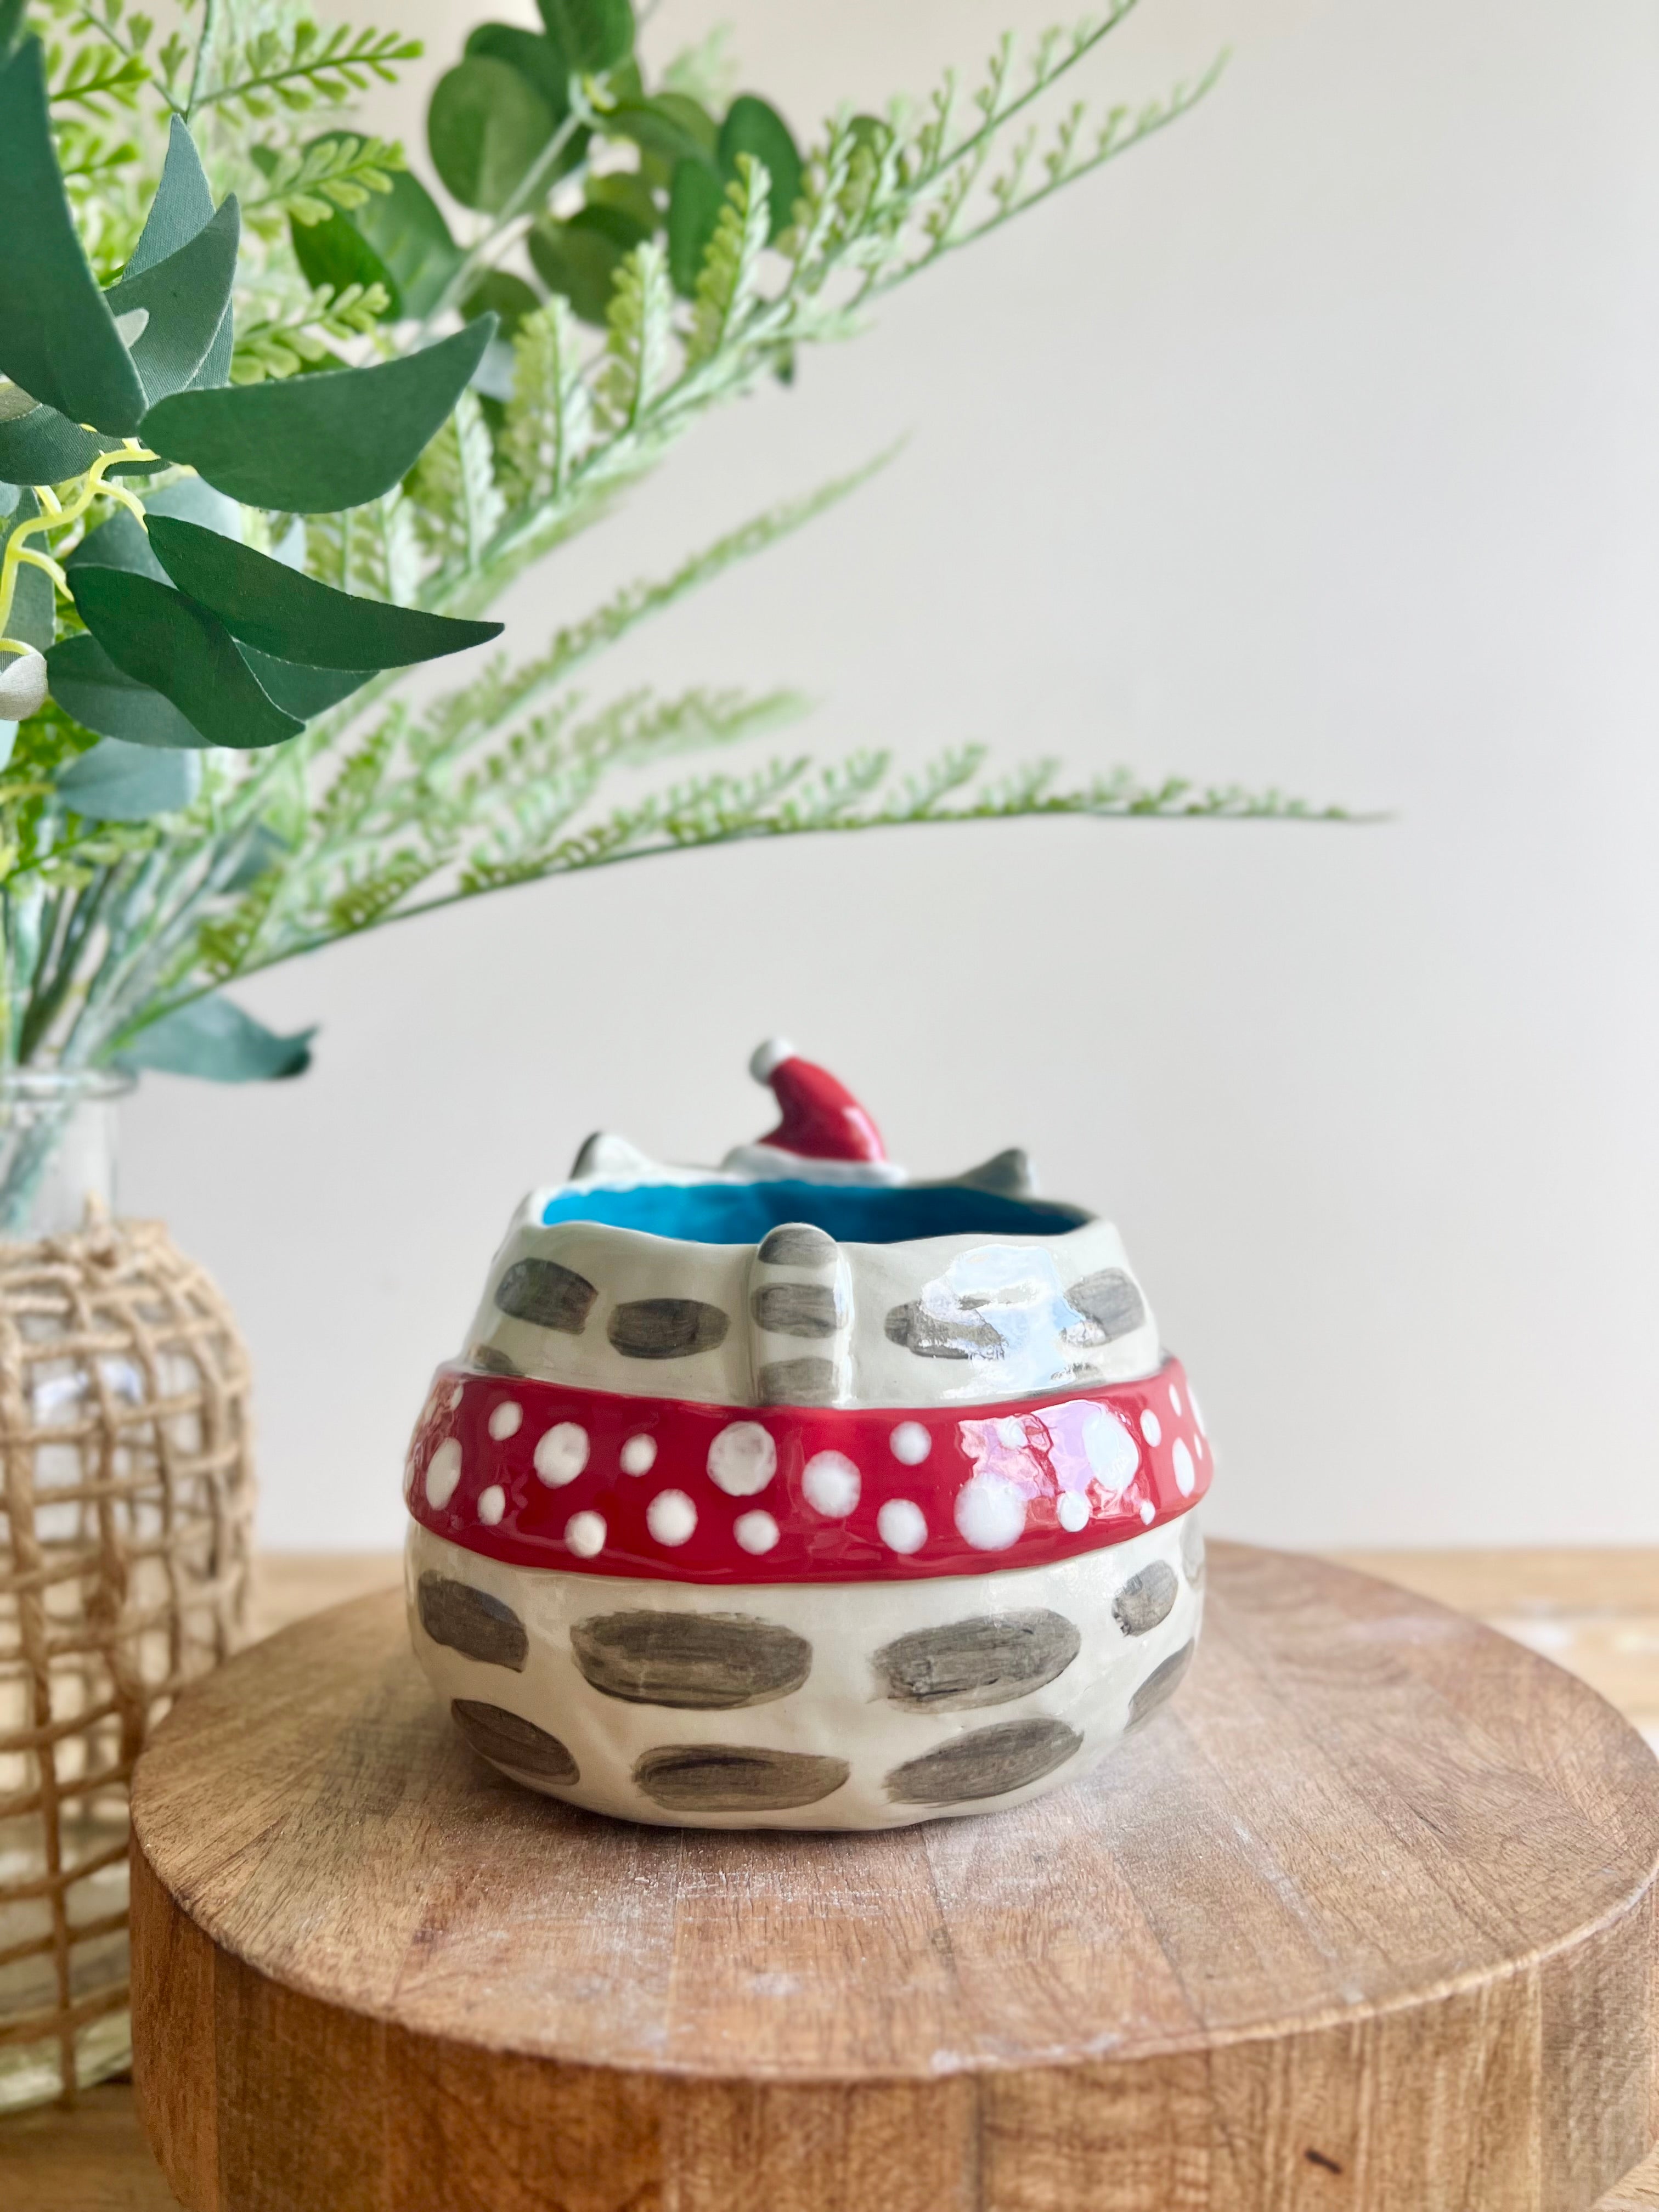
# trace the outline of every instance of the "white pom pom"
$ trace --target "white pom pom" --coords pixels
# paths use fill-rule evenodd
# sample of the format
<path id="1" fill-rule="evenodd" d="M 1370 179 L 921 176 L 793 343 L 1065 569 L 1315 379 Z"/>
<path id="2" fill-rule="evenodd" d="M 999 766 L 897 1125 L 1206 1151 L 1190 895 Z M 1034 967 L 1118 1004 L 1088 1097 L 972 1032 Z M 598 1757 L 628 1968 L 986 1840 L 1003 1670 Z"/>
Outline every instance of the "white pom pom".
<path id="1" fill-rule="evenodd" d="M 798 1056 L 796 1047 L 787 1038 L 777 1036 L 767 1040 L 757 1048 L 749 1063 L 749 1071 L 757 1084 L 769 1085 L 773 1073 L 782 1062 Z"/>
<path id="2" fill-rule="evenodd" d="M 0 656 L 0 720 L 20 721 L 37 714 L 46 700 L 48 684 L 46 661 L 39 652 L 30 647 L 21 653 Z"/>

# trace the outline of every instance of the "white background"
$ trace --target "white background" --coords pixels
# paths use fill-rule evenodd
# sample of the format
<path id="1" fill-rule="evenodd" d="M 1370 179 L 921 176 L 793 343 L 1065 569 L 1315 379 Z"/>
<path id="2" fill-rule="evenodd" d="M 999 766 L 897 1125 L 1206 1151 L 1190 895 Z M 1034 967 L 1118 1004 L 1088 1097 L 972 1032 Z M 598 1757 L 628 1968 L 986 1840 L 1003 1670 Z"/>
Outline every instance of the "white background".
<path id="1" fill-rule="evenodd" d="M 1651 7 L 1613 0 L 1564 15 L 1544 0 L 1147 0 L 1091 70 L 1100 90 L 1139 95 L 1235 49 L 1221 88 L 1176 131 L 888 304 L 875 331 L 702 429 L 619 519 L 560 555 L 511 602 L 512 641 L 526 650 L 607 589 L 909 433 L 902 459 L 854 502 L 643 634 L 603 680 L 800 684 L 821 704 L 789 744 L 925 753 L 974 737 L 1007 759 L 1057 750 L 1081 774 L 1125 763 L 1389 810 L 1382 827 L 1027 824 L 729 849 L 520 890 L 278 971 L 240 994 L 267 1021 L 322 1024 L 314 1072 L 298 1084 L 234 1091 L 151 1078 L 128 1115 L 124 1202 L 166 1217 L 234 1299 L 257 1358 L 265 1538 L 286 1546 L 396 1542 L 401 1449 L 431 1364 L 455 1349 L 509 1208 L 601 1124 L 672 1157 L 711 1158 L 768 1120 L 743 1061 L 759 1036 L 782 1028 L 859 1090 L 903 1161 L 937 1172 L 1024 1142 L 1049 1188 L 1117 1218 L 1224 1449 L 1212 1526 L 1289 1544 L 1655 1541 L 1656 1109 L 1655 653 L 1659 58 Z M 981 55 L 1001 23 L 1040 24 L 1038 0 L 667 0 L 647 37 L 658 56 L 731 15 L 749 82 L 806 128 L 844 94 L 866 105 Z M 427 4 L 380 9 L 429 38 L 416 88 L 374 109 L 409 131 L 471 17 Z"/>

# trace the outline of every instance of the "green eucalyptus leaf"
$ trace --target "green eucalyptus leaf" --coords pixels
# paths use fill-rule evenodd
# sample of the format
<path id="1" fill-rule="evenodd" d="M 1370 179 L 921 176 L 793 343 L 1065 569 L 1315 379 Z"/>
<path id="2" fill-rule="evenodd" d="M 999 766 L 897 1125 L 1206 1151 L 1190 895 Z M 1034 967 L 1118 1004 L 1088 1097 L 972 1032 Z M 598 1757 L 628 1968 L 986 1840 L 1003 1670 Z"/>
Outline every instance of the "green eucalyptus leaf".
<path id="1" fill-rule="evenodd" d="M 182 810 L 192 802 L 200 787 L 201 763 L 196 751 L 160 750 L 107 737 L 97 745 L 64 765 L 54 778 L 57 791 L 79 815 L 94 821 L 137 821 Z"/>
<path id="2" fill-rule="evenodd" d="M 725 185 L 720 176 L 699 161 L 682 161 L 673 173 L 667 222 L 667 244 L 671 281 L 684 297 L 693 298 L 708 247 L 714 236 L 724 202 Z"/>
<path id="3" fill-rule="evenodd" d="M 16 49 L 0 72 L 0 206 L 5 219 L 3 251 L 0 251 L 0 370 L 34 398 L 70 419 L 123 436 L 137 433 L 147 402 L 140 377 L 79 244 L 53 149 L 40 43 L 32 36 Z"/>
<path id="4" fill-rule="evenodd" d="M 149 577 L 164 584 L 169 580 L 152 550 L 146 529 L 127 509 L 120 507 L 83 538 L 68 556 L 63 564 L 71 579 L 83 568 L 107 568 Z"/>
<path id="5" fill-rule="evenodd" d="M 486 643 L 501 634 L 502 624 L 459 620 L 346 593 L 303 574 L 254 550 L 181 520 L 155 515 L 150 524 L 150 546 L 179 589 L 214 614 L 234 637 L 265 653 L 308 667 L 360 672 L 410 665 Z"/>
<path id="6" fill-rule="evenodd" d="M 0 0 L 0 67 L 3 65 L 15 50 L 22 37 L 28 0 Z"/>
<path id="7" fill-rule="evenodd" d="M 85 430 L 51 407 L 33 404 L 15 414 L 5 410 L 14 401 L 14 389 L 0 390 L 0 478 L 15 484 L 58 484 L 88 470 L 100 455 L 118 444 L 118 441 Z"/>
<path id="8" fill-rule="evenodd" d="M 5 635 L 44 653 L 52 645 L 56 623 L 55 589 L 50 575 L 31 563 L 19 563 Z M 18 526 L 40 514 L 40 506 L 32 490 L 23 489 L 0 525 L 0 554 Z M 41 542 L 38 537 L 26 541 L 40 550 Z M 9 664 L 10 656 L 0 657 L 0 667 Z"/>
<path id="9" fill-rule="evenodd" d="M 148 312 L 148 323 L 131 345 L 131 356 L 152 403 L 187 387 L 207 358 L 228 311 L 240 242 L 240 208 L 234 196 L 227 199 L 210 222 L 175 252 L 135 275 L 126 272 L 105 295 L 111 313 L 119 317 L 140 307 Z"/>
<path id="10" fill-rule="evenodd" d="M 189 1002 L 154 1021 L 124 1044 L 119 1055 L 122 1064 L 135 1067 L 228 1083 L 283 1079 L 302 1074 L 310 1064 L 310 1041 L 316 1033 L 314 1028 L 285 1036 L 276 1034 L 223 997 L 216 995 Z"/>
<path id="11" fill-rule="evenodd" d="M 769 103 L 753 94 L 743 94 L 734 100 L 720 129 L 718 152 L 720 163 L 728 179 L 737 177 L 737 155 L 746 153 L 766 167 L 769 182 L 769 237 L 775 239 L 793 222 L 793 211 L 801 189 L 804 165 L 787 123 Z"/>
<path id="12" fill-rule="evenodd" d="M 296 514 L 331 513 L 364 504 L 398 483 L 449 415 L 494 335 L 495 322 L 486 315 L 431 347 L 385 363 L 215 391 L 178 393 L 151 410 L 143 425 L 146 442 L 170 460 L 190 464 L 210 483 L 246 505 Z"/>
<path id="13" fill-rule="evenodd" d="M 266 654 L 245 643 L 239 648 L 263 688 L 279 707 L 306 722 L 340 702 L 368 683 L 377 671 L 364 669 L 346 671 L 304 665 Z"/>
<path id="14" fill-rule="evenodd" d="M 637 170 L 614 171 L 588 180 L 584 195 L 586 206 L 616 210 L 629 218 L 645 235 L 653 234 L 663 221 L 649 182 Z"/>
<path id="15" fill-rule="evenodd" d="M 646 151 L 672 165 L 687 159 L 703 162 L 713 171 L 718 165 L 719 126 L 701 104 L 687 94 L 660 93 L 646 100 L 620 102 L 606 114 L 606 131 L 630 139 Z"/>
<path id="16" fill-rule="evenodd" d="M 628 59 L 634 49 L 635 21 L 629 0 L 537 0 L 548 35 L 567 63 L 568 74 L 581 75 L 608 72 Z"/>
<path id="17" fill-rule="evenodd" d="M 542 303 L 532 288 L 521 278 L 506 270 L 492 270 L 485 272 L 469 291 L 461 305 L 461 313 L 469 319 L 490 312 L 496 315 L 500 338 L 510 340 L 526 315 L 535 312 Z"/>
<path id="18" fill-rule="evenodd" d="M 295 260 L 307 283 L 338 291 L 352 285 L 383 285 L 389 297 L 383 319 L 396 319 L 403 311 L 399 289 L 380 254 L 345 212 L 337 210 L 326 221 L 314 224 L 303 223 L 290 216 L 290 240 Z"/>
<path id="19" fill-rule="evenodd" d="M 170 699 L 204 741 L 237 750 L 259 750 L 298 734 L 303 724 L 278 708 L 260 686 L 229 633 L 214 616 L 181 593 L 146 576 L 110 568 L 90 567 L 76 570 L 72 580 L 76 605 L 88 629 L 120 668 Z"/>
<path id="20" fill-rule="evenodd" d="M 239 541 L 242 537 L 241 513 L 238 504 L 199 478 L 187 476 L 157 491 L 146 493 L 143 502 L 149 514 L 179 518 Z"/>
<path id="21" fill-rule="evenodd" d="M 504 207 L 554 133 L 557 120 L 545 100 L 518 70 L 500 60 L 477 56 L 463 61 L 441 78 L 434 92 L 428 116 L 428 146 L 435 168 L 447 190 L 465 207 L 495 213 Z"/>
<path id="22" fill-rule="evenodd" d="M 532 227 L 527 241 L 531 260 L 549 290 L 567 296 L 578 317 L 602 327 L 605 324 L 616 272 L 623 257 L 651 234 L 645 227 L 624 211 L 599 205 L 584 207 L 566 223 L 545 216 Z"/>
<path id="23" fill-rule="evenodd" d="M 80 724 L 102 736 L 133 745 L 168 750 L 202 748 L 206 742 L 169 699 L 117 666 L 91 633 L 82 632 L 61 640 L 47 655 L 50 695 Z"/>
<path id="24" fill-rule="evenodd" d="M 388 319 L 424 316 L 436 306 L 462 258 L 439 207 L 418 179 L 406 170 L 392 173 L 389 191 L 371 193 L 361 207 L 337 211 L 319 225 L 290 224 L 295 257 L 309 283 L 340 289 L 352 283 L 382 283 L 389 295 Z M 327 134 L 312 144 L 330 143 L 337 134 Z"/>
<path id="25" fill-rule="evenodd" d="M 562 121 L 569 112 L 569 72 L 561 52 L 546 36 L 519 27 L 498 22 L 487 22 L 476 26 L 467 35 L 464 52 L 467 58 L 492 58 L 518 70 L 541 96 L 556 121 Z"/>
<path id="26" fill-rule="evenodd" d="M 134 277 L 175 254 L 212 222 L 215 211 L 210 190 L 186 125 L 176 115 L 170 124 L 168 146 L 161 181 L 137 243 L 122 276 L 124 279 Z"/>

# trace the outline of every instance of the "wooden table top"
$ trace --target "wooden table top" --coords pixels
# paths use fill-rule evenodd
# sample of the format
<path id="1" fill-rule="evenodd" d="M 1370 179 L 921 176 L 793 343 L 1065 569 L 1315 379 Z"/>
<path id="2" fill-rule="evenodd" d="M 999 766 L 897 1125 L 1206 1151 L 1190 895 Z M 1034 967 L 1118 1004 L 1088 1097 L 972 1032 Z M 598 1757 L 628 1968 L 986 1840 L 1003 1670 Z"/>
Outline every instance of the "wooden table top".
<path id="1" fill-rule="evenodd" d="M 1378 1553 L 1351 1555 L 1352 1563 L 1476 1615 L 1583 1676 L 1625 1711 L 1659 1747 L 1659 1551 Z M 73 2113 L 51 2109 L 0 2122 L 0 2195 L 10 2212 L 170 2212 L 174 2203 L 139 2134 L 128 2085 L 112 2082 L 88 2094 Z M 396 1581 L 398 1562 L 391 1555 L 270 1556 L 264 1562 L 255 1623 L 263 1634 L 309 1613 Z M 1658 2154 L 1605 2199 L 1597 2212 L 1659 2212 Z"/>

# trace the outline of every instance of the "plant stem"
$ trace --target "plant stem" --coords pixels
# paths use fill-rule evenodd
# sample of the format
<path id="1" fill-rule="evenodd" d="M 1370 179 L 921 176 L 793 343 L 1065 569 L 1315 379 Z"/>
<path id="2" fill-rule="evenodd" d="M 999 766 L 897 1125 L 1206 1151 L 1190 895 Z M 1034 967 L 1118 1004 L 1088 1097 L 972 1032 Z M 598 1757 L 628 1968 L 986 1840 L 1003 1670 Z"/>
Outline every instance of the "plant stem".
<path id="1" fill-rule="evenodd" d="M 184 120 L 188 124 L 201 95 L 215 23 L 216 0 L 203 0 L 203 20 L 189 88 L 183 112 Z"/>

